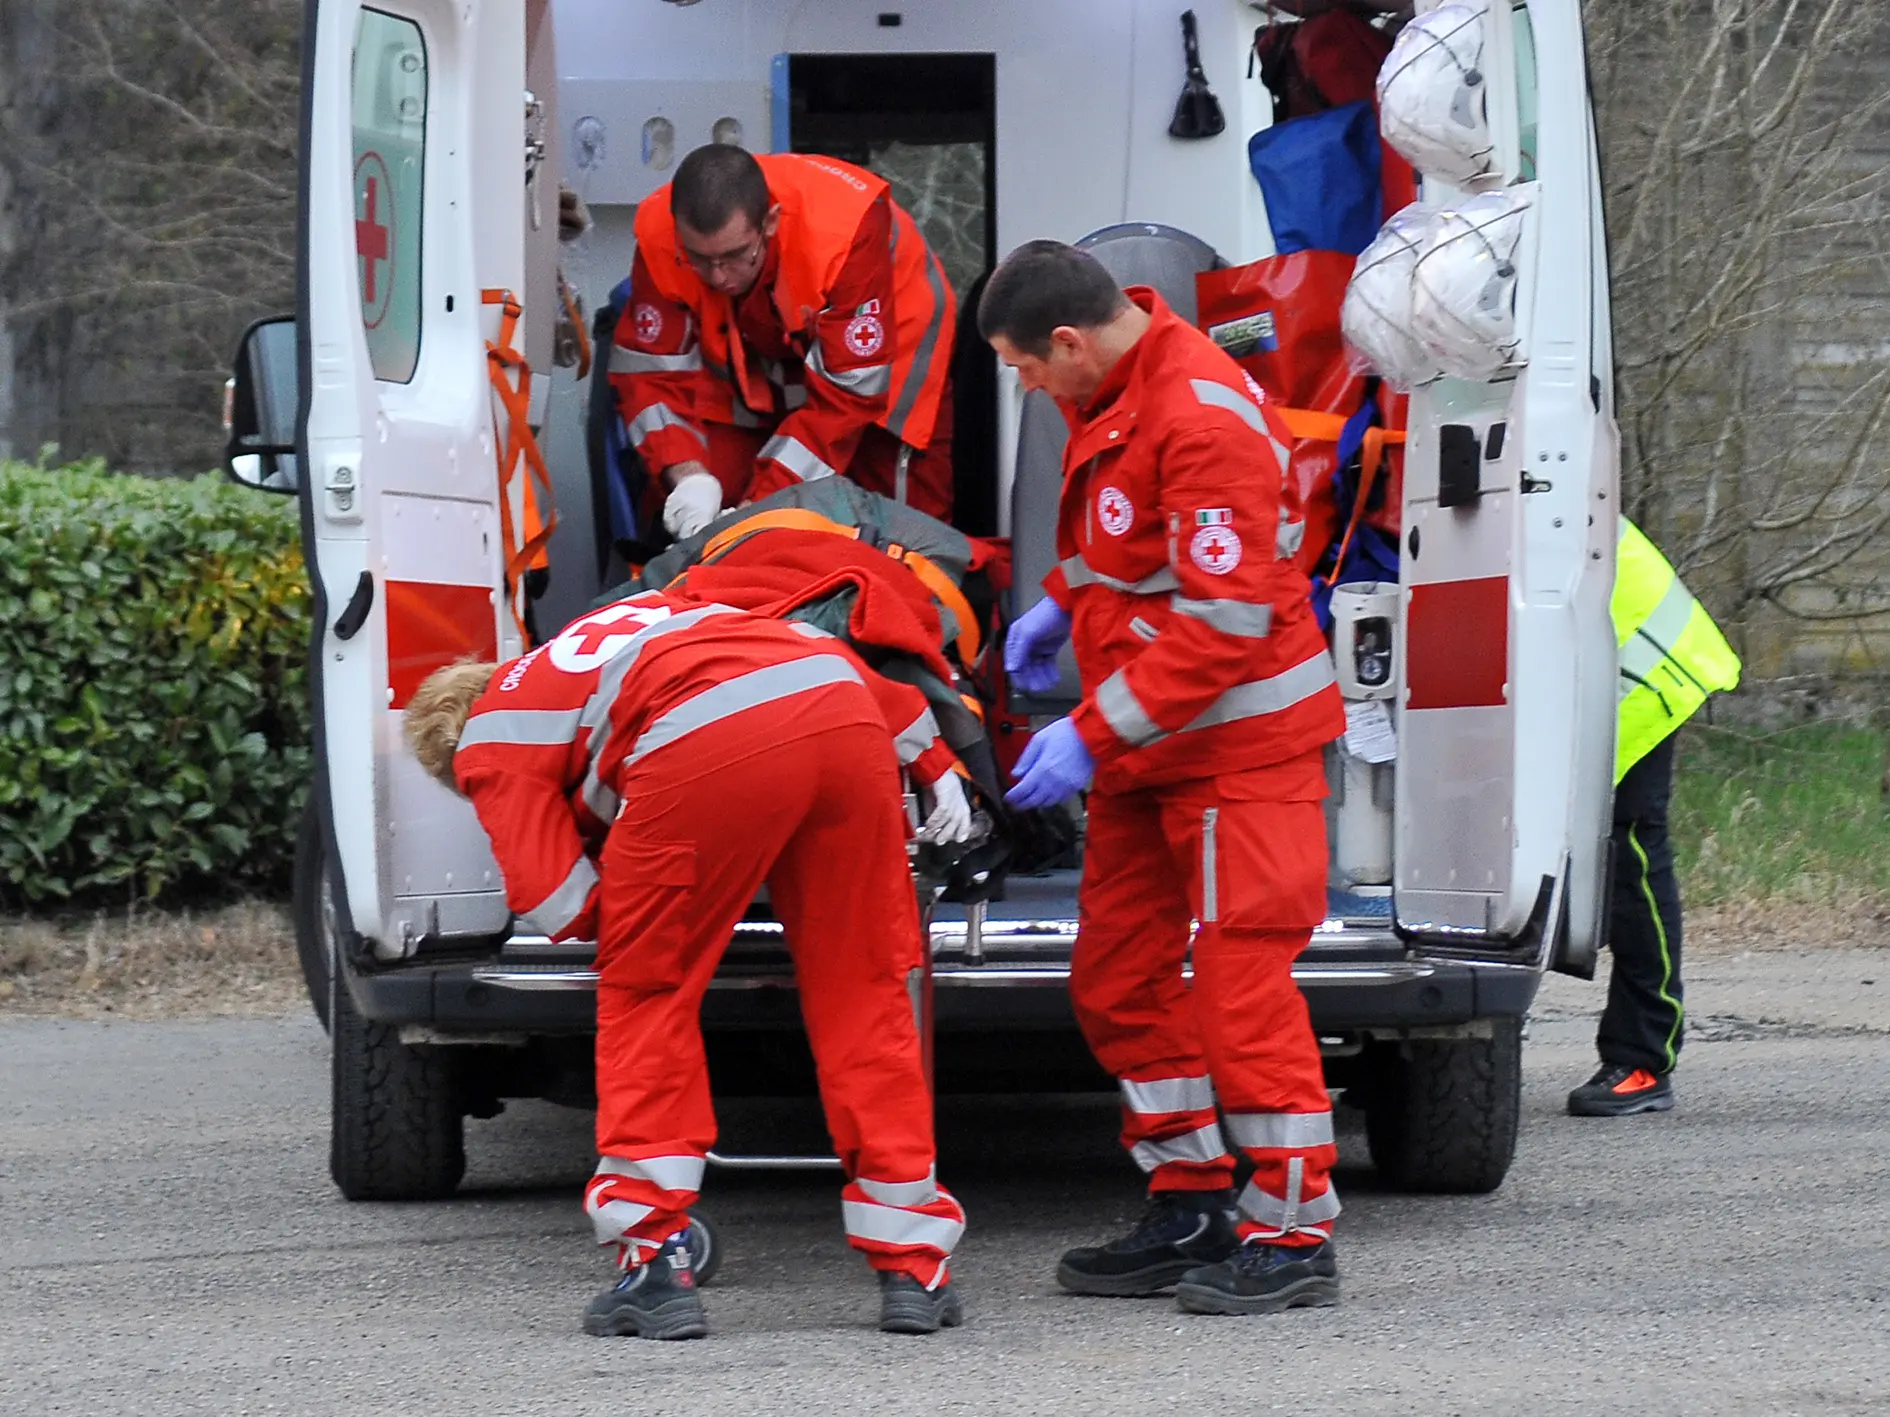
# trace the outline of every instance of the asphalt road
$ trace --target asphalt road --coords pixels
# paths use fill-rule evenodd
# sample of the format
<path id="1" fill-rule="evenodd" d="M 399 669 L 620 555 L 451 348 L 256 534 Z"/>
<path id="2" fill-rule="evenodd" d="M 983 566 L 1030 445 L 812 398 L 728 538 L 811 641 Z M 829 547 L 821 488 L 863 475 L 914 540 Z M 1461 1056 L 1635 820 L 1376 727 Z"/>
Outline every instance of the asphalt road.
<path id="1" fill-rule="evenodd" d="M 1185 1318 L 1166 1301 L 1084 1301 L 1059 1294 L 1050 1276 L 1059 1249 L 1103 1235 L 1137 1208 L 1136 1182 L 1112 1148 L 1110 1106 L 1023 1098 L 946 1107 L 943 1174 L 966 1201 L 972 1223 L 957 1269 L 971 1311 L 965 1329 L 920 1340 L 878 1335 L 870 1278 L 843 1246 L 830 1178 L 710 1176 L 707 1203 L 721 1224 L 729 1258 L 707 1294 L 715 1335 L 692 1345 L 586 1339 L 576 1328 L 581 1304 L 608 1279 L 576 1200 L 590 1163 L 587 1116 L 534 1104 L 470 1127 L 471 1170 L 462 1197 L 444 1204 L 347 1206 L 327 1183 L 324 1039 L 311 1021 L 104 1024 L 0 1022 L 0 1413 L 173 1414 L 898 1413 L 1805 1413 L 1890 1411 L 1890 949 L 1708 960 L 1692 972 L 1695 1019 L 1675 1114 L 1612 1123 L 1562 1116 L 1564 1090 L 1587 1074 L 1596 987 L 1553 981 L 1529 1033 L 1525 1127 L 1515 1170 L 1493 1197 L 1419 1199 L 1376 1192 L 1358 1134 L 1344 1137 L 1343 1307 L 1260 1319 Z M 769 1119 L 732 1117 L 731 1132 Z"/>

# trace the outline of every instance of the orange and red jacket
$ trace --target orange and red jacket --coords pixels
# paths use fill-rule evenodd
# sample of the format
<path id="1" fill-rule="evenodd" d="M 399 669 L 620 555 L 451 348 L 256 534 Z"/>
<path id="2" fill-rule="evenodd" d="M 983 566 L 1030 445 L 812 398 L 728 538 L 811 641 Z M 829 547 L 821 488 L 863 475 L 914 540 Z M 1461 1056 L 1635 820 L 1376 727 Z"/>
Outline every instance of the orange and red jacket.
<path id="1" fill-rule="evenodd" d="M 877 425 L 916 450 L 929 446 L 951 360 L 957 306 L 948 280 L 912 218 L 892 200 L 886 180 L 838 159 L 784 153 L 757 157 L 781 215 L 759 278 L 747 294 L 735 300 L 706 286 L 682 256 L 666 185 L 637 207 L 631 294 L 616 331 L 609 371 L 630 440 L 652 472 L 706 455 L 705 422 L 771 430 L 747 496 L 757 499 L 792 483 L 845 473 L 865 428 Z"/>
<path id="2" fill-rule="evenodd" d="M 1207 337 L 1170 311 L 1152 290 L 1135 286 L 1127 294 L 1153 318 L 1145 334 L 1114 367 L 1087 406 L 1063 408 L 1070 425 L 1059 511 L 1057 568 L 1045 579 L 1045 590 L 1073 616 L 1072 638 L 1085 695 L 1073 721 L 1096 761 L 1099 787 L 1122 790 L 1285 762 L 1334 738 L 1345 726 L 1332 661 L 1309 604 L 1309 582 L 1293 563 L 1304 528 L 1298 491 L 1288 472 L 1290 436 L 1251 379 Z"/>
<path id="3" fill-rule="evenodd" d="M 844 641 L 805 625 L 646 592 L 592 612 L 531 653 L 502 665 L 468 717 L 454 760 L 455 775 L 491 840 L 512 911 L 552 939 L 595 939 L 598 877 L 593 858 L 617 813 L 626 772 L 651 758 L 675 782 L 744 756 L 764 752 L 844 721 L 820 714 L 816 728 L 802 727 L 814 695 L 835 699 L 834 685 L 865 683 L 873 698 L 847 694 L 839 702 L 872 705 L 860 721 L 886 726 L 899 760 L 922 785 L 934 782 L 956 762 L 919 690 L 870 672 Z M 712 722 L 715 735 L 691 736 Z"/>

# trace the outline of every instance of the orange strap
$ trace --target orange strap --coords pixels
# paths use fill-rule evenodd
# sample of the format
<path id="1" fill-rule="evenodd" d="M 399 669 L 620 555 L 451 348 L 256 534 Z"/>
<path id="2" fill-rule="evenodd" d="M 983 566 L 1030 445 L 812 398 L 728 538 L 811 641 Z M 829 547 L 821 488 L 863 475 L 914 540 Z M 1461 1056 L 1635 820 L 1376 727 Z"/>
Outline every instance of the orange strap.
<path id="1" fill-rule="evenodd" d="M 1402 446 L 1407 440 L 1407 432 L 1374 426 L 1365 430 L 1361 451 L 1361 472 L 1353 508 L 1339 545 L 1339 551 L 1334 563 L 1335 573 L 1341 567 L 1368 500 L 1388 446 Z M 1337 414 L 1275 405 L 1274 409 L 1296 439 L 1337 443 L 1349 418 Z"/>
<path id="2" fill-rule="evenodd" d="M 905 565 L 955 618 L 960 629 L 956 641 L 962 660 L 968 664 L 976 659 L 981 643 L 981 632 L 968 602 L 955 582 L 929 558 L 896 543 L 884 547 L 885 554 Z M 819 532 L 859 540 L 859 528 L 846 526 L 805 508 L 780 508 L 756 514 L 715 534 L 705 543 L 698 557 L 704 563 L 712 561 L 753 533 L 771 529 L 789 529 Z"/>
<path id="3" fill-rule="evenodd" d="M 578 342 L 578 363 L 575 377 L 581 380 L 588 377 L 592 366 L 593 354 L 590 332 L 586 326 L 574 292 L 573 292 L 561 268 L 556 275 L 559 295 Z"/>
<path id="4" fill-rule="evenodd" d="M 506 554 L 505 583 L 516 623 L 524 634 L 523 574 L 542 558 L 556 522 L 552 488 L 547 466 L 528 422 L 532 374 L 527 359 L 513 345 L 523 308 L 510 290 L 487 289 L 482 292 L 482 304 L 503 306 L 498 339 L 487 342 L 489 376 L 507 425 L 501 440 L 498 408 L 494 412 L 495 445 L 502 447 L 498 462 L 500 521 Z M 535 500 L 532 478 L 542 490 L 546 513 L 535 530 L 522 538 L 514 527 L 509 487 L 523 459 L 526 469 L 525 498 L 528 504 Z M 516 369 L 516 385 L 507 375 Z"/>

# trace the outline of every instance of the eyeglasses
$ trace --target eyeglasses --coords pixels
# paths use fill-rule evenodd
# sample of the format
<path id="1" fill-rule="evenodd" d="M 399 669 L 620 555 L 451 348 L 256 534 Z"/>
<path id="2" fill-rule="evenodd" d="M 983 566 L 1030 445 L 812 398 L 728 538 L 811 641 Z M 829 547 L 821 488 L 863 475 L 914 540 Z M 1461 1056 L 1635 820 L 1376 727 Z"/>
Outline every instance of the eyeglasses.
<path id="1" fill-rule="evenodd" d="M 688 265 L 700 275 L 708 276 L 724 270 L 735 271 L 746 267 L 758 259 L 766 243 L 766 235 L 758 235 L 749 245 L 736 251 L 714 256 L 707 256 L 685 249 L 679 254 L 678 263 Z"/>

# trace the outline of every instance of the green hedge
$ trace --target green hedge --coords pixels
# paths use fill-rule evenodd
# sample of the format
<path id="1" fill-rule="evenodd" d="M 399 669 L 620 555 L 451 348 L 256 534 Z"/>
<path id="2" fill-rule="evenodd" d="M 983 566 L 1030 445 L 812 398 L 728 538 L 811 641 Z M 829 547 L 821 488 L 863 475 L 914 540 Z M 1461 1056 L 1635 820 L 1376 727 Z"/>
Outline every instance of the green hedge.
<path id="1" fill-rule="evenodd" d="M 188 480 L 153 480 L 110 473 L 100 463 L 55 467 L 0 462 L 0 902 L 38 906 L 281 883 L 311 767 L 306 675 L 308 595 L 293 501 L 236 487 L 215 474 Z"/>

